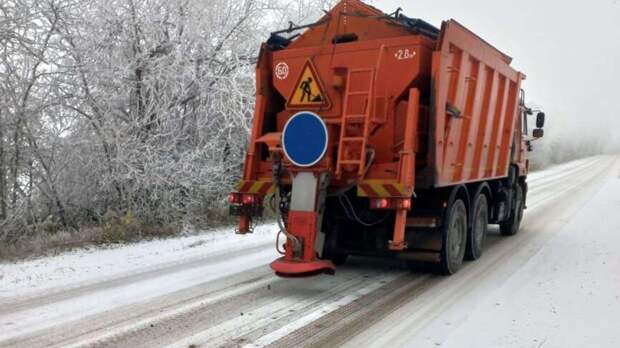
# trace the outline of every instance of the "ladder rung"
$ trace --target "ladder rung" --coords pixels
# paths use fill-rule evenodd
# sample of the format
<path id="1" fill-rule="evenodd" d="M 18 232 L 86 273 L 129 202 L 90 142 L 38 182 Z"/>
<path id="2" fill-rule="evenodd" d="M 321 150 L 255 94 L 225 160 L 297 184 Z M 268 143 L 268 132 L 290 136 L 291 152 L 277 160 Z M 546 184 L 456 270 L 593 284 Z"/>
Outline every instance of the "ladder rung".
<path id="1" fill-rule="evenodd" d="M 345 91 L 345 103 L 341 123 L 340 136 L 337 167 L 336 173 L 339 178 L 343 171 L 342 167 L 349 165 L 357 166 L 358 175 L 362 175 L 363 168 L 365 164 L 366 151 L 365 146 L 367 139 L 369 123 L 371 118 L 370 110 L 368 104 L 365 108 L 365 114 L 348 114 L 348 109 L 351 104 L 350 97 L 357 96 L 363 96 L 367 97 L 366 103 L 372 103 L 374 83 L 375 83 L 374 68 L 350 69 L 347 76 L 349 82 Z M 359 79 L 369 79 L 369 90 L 360 90 L 352 91 L 352 89 L 358 86 L 351 83 L 353 74 Z M 348 144 L 350 150 L 353 148 L 358 148 L 360 153 L 352 156 L 348 156 L 345 150 Z M 360 126 L 364 126 L 364 134 L 361 136 L 353 132 L 354 127 Z M 354 133 L 349 136 L 346 133 Z"/>
<path id="2" fill-rule="evenodd" d="M 349 115 L 345 115 L 345 118 L 366 118 L 366 115 L 364 114 L 353 114 Z"/>
<path id="3" fill-rule="evenodd" d="M 345 137 L 347 138 L 342 138 L 342 142 L 362 142 L 366 139 L 363 137 Z"/>
<path id="4" fill-rule="evenodd" d="M 362 124 L 365 122 L 365 118 L 359 117 L 348 117 L 344 120 L 343 124 L 351 125 L 352 124 Z"/>

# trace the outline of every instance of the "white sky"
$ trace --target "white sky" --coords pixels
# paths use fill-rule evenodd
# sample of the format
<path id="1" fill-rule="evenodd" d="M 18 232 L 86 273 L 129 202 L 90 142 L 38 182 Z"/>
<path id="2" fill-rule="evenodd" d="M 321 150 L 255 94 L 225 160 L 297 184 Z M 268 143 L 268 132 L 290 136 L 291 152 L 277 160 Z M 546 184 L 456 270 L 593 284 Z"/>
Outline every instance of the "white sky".
<path id="1" fill-rule="evenodd" d="M 517 1 L 493 0 L 377 0 L 369 2 L 389 14 L 400 6 L 407 16 L 424 19 L 439 28 L 442 20 L 453 18 L 513 58 L 512 66 L 528 75 L 524 85 L 528 102 L 544 107 L 547 115 L 546 133 L 553 136 L 602 135 L 620 145 L 620 0 L 521 0 Z"/>

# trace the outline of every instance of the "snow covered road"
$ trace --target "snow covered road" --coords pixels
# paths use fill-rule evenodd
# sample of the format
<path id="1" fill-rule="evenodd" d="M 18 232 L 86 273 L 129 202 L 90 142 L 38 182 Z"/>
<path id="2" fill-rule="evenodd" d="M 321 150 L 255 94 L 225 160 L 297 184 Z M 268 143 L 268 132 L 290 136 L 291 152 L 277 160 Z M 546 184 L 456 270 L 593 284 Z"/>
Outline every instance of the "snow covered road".
<path id="1" fill-rule="evenodd" d="M 616 347 L 620 345 L 620 241 L 620 161 L 617 157 L 599 156 L 569 163 L 531 174 L 528 207 L 520 234 L 511 238 L 500 237 L 496 228 L 491 228 L 485 255 L 451 277 L 409 272 L 397 261 L 354 258 L 338 270 L 336 276 L 321 276 L 304 279 L 280 279 L 273 275 L 267 265 L 275 256 L 273 226 L 263 226 L 253 236 L 239 237 L 226 230 L 207 235 L 151 242 L 105 250 L 94 249 L 14 264 L 0 264 L 0 347 L 108 346 L 112 347 L 193 346 L 309 346 L 524 347 Z"/>

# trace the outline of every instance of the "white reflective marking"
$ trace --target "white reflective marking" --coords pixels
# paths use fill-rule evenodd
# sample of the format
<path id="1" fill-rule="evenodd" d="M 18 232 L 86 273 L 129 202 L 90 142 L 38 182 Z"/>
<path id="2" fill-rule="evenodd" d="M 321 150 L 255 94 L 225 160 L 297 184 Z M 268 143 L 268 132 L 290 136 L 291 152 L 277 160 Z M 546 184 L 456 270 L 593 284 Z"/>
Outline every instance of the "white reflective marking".
<path id="1" fill-rule="evenodd" d="M 289 74 L 289 68 L 288 64 L 284 62 L 279 62 L 274 69 L 275 74 L 278 79 L 283 80 L 287 78 Z"/>

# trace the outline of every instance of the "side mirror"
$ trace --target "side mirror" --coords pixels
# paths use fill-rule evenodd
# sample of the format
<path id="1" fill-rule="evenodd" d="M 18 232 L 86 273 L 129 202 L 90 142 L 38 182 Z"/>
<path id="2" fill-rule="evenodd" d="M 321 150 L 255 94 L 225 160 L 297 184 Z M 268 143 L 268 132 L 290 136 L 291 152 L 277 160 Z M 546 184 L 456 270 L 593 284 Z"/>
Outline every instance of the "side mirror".
<path id="1" fill-rule="evenodd" d="M 544 130 L 542 128 L 538 128 L 533 130 L 533 137 L 539 139 L 537 138 L 542 138 L 544 135 Z"/>
<path id="2" fill-rule="evenodd" d="M 543 128 L 545 123 L 545 114 L 544 112 L 540 112 L 537 114 L 536 121 L 536 127 L 539 128 Z"/>

